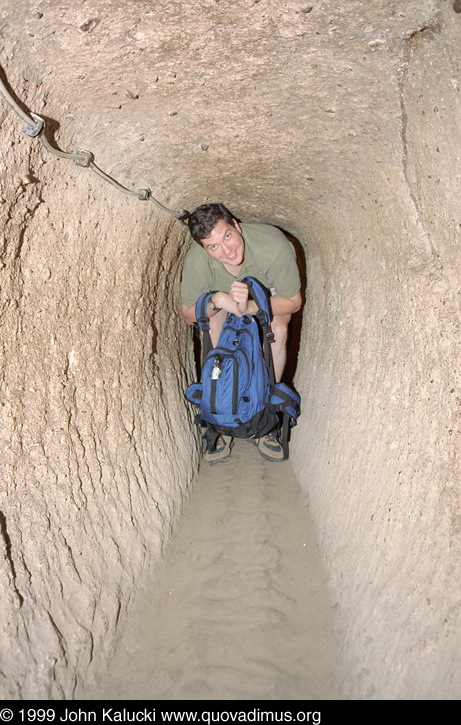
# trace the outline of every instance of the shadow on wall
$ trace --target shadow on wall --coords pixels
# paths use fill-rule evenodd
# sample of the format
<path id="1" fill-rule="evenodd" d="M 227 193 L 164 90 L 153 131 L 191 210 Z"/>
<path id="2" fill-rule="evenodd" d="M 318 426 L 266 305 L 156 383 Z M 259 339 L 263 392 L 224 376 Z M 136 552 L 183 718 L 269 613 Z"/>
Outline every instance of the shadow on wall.
<path id="1" fill-rule="evenodd" d="M 298 240 L 285 230 L 279 227 L 292 244 L 295 250 L 296 258 L 300 275 L 301 283 L 301 291 L 303 303 L 301 309 L 292 316 L 289 328 L 288 350 L 286 366 L 283 374 L 282 381 L 294 388 L 293 382 L 296 371 L 300 347 L 302 322 L 306 291 L 306 260 L 304 248 Z"/>

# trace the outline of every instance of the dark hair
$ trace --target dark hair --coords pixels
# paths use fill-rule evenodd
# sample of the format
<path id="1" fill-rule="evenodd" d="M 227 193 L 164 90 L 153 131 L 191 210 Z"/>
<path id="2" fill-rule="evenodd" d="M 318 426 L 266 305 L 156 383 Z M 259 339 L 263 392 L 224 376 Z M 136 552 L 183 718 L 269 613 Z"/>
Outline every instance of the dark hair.
<path id="1" fill-rule="evenodd" d="M 221 219 L 230 224 L 235 225 L 234 217 L 230 211 L 222 203 L 207 203 L 196 208 L 190 215 L 188 219 L 188 224 L 191 235 L 195 241 L 201 245 L 201 240 L 208 238 L 216 225 Z"/>

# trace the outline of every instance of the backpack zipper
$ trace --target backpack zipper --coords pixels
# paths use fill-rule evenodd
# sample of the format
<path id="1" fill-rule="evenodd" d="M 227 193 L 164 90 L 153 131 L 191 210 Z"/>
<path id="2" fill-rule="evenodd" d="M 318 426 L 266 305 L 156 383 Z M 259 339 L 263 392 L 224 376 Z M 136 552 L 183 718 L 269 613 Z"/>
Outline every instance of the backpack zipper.
<path id="1" fill-rule="evenodd" d="M 229 358 L 233 360 L 233 378 L 232 401 L 232 416 L 237 414 L 239 388 L 238 373 L 237 375 L 238 365 L 235 356 L 235 351 L 227 348 L 221 348 L 219 353 L 215 355 L 216 359 L 213 367 L 211 373 L 210 406 L 210 412 L 215 415 L 217 414 L 216 407 L 217 382 L 221 376 L 222 370 L 222 362 L 225 357 Z M 248 378 L 250 374 L 250 366 L 247 354 L 245 350 L 241 349 L 241 352 L 246 364 Z M 213 376 L 213 372 L 218 369 L 220 370 L 219 374 L 216 372 Z"/>

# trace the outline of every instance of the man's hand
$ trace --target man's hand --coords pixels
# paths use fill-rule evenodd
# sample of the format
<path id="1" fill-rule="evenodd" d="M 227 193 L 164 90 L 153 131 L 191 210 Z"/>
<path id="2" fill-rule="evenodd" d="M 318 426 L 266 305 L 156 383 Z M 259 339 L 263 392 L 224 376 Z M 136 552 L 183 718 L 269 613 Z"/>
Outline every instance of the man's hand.
<path id="1" fill-rule="evenodd" d="M 247 284 L 243 282 L 235 280 L 230 287 L 230 293 L 218 292 L 214 297 L 215 304 L 226 311 L 234 314 L 239 317 L 246 315 L 255 315 L 258 310 L 256 303 L 249 298 L 249 292 Z"/>
<path id="2" fill-rule="evenodd" d="M 253 300 L 249 299 L 249 293 L 248 286 L 244 283 L 236 280 L 231 284 L 230 293 L 220 292 L 214 293 L 213 300 L 217 308 L 241 317 L 245 315 L 256 315 L 258 309 L 256 304 Z M 196 323 L 195 303 L 188 308 L 182 303 L 181 310 L 183 315 L 188 324 Z M 210 318 L 217 314 L 208 310 Z"/>
<path id="3" fill-rule="evenodd" d="M 217 307 L 240 317 L 246 314 L 252 314 L 250 307 L 248 288 L 246 284 L 237 280 L 232 283 L 230 290 L 230 293 L 220 292 L 215 293 L 213 299 Z"/>
<path id="4" fill-rule="evenodd" d="M 238 316 L 242 316 L 248 313 L 249 299 L 249 292 L 247 284 L 243 282 L 235 280 L 232 284 L 230 288 L 230 295 L 231 299 L 235 302 L 237 306 Z"/>

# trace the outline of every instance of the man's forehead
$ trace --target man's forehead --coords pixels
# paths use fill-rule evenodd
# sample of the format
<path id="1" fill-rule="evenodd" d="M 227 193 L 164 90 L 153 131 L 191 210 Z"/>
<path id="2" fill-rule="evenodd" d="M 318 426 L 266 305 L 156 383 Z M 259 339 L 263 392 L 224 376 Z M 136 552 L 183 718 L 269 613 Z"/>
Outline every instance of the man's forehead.
<path id="1" fill-rule="evenodd" d="M 224 237 L 229 230 L 235 230 L 236 227 L 232 224 L 226 221 L 221 219 L 217 223 L 211 232 L 210 236 L 207 237 L 202 240 L 205 244 L 210 240 L 216 241 L 216 240 Z"/>

